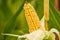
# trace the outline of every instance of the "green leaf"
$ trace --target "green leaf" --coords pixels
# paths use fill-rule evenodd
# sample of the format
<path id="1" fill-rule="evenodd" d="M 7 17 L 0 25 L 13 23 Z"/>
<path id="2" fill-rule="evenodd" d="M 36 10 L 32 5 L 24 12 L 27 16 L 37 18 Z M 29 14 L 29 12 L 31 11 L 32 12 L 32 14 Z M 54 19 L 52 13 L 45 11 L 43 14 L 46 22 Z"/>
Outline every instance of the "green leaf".
<path id="1" fill-rule="evenodd" d="M 50 28 L 56 28 L 59 32 L 60 30 L 60 19 L 59 16 L 60 18 L 60 13 L 56 10 L 52 4 L 52 2 L 50 2 L 50 14 L 49 25 Z"/>

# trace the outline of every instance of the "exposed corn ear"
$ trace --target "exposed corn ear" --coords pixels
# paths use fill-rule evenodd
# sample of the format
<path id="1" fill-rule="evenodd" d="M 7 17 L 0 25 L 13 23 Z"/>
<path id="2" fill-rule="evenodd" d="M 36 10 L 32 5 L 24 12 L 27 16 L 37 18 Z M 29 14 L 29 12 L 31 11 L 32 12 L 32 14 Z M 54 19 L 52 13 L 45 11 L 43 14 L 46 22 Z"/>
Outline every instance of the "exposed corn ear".
<path id="1" fill-rule="evenodd" d="M 25 15 L 29 28 L 29 32 L 32 32 L 39 29 L 43 29 L 41 28 L 41 24 L 40 21 L 35 10 L 30 3 L 25 3 L 24 5 Z"/>
<path id="2" fill-rule="evenodd" d="M 45 29 L 48 30 L 48 26 L 49 16 L 49 0 L 44 0 L 44 15 L 45 23 L 44 21 L 45 25 Z"/>

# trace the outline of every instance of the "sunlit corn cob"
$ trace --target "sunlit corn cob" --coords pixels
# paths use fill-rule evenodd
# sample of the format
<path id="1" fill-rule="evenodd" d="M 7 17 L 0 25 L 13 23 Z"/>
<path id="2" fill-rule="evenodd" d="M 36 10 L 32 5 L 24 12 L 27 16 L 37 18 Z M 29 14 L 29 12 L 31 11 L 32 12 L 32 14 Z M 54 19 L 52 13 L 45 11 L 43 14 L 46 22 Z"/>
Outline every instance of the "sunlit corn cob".
<path id="1" fill-rule="evenodd" d="M 45 23 L 44 21 L 45 25 L 45 29 L 48 30 L 48 26 L 49 16 L 49 0 L 44 0 L 44 17 Z"/>
<path id="2" fill-rule="evenodd" d="M 25 3 L 24 5 L 25 15 L 29 28 L 29 32 L 32 32 L 39 29 L 43 29 L 41 28 L 41 24 L 40 21 L 35 10 L 30 3 Z"/>

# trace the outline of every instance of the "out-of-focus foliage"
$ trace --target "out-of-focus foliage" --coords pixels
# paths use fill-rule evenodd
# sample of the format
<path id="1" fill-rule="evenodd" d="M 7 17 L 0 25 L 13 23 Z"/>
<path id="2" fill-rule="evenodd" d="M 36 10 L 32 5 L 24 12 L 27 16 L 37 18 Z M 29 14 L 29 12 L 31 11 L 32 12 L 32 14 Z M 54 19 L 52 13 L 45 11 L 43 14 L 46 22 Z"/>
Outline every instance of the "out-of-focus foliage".
<path id="1" fill-rule="evenodd" d="M 60 17 L 59 19 L 60 15 L 60 11 L 59 13 L 55 8 L 53 4 L 54 3 L 50 1 L 50 4 L 49 2 L 50 5 L 49 4 L 50 9 L 49 19 L 50 17 L 49 22 L 49 28 L 56 28 L 59 32 L 60 30 Z"/>
<path id="2" fill-rule="evenodd" d="M 44 11 L 44 0 L 0 0 L 0 33 L 8 33 L 21 35 L 24 34 L 29 33 L 28 25 L 27 24 L 24 13 L 24 9 L 23 8 L 24 4 L 26 1 L 31 3 L 32 5 L 35 9 L 40 19 L 42 18 Z M 50 0 L 50 15 L 49 19 L 50 17 L 49 22 L 49 29 L 54 28 L 55 28 L 60 31 L 60 21 L 59 16 L 60 18 L 60 13 L 57 11 L 56 10 L 54 7 L 54 0 Z M 6 36 L 0 35 L 0 40 L 16 40 L 18 38 L 14 37 Z"/>
<path id="3" fill-rule="evenodd" d="M 28 25 L 27 24 L 24 13 L 24 9 L 23 8 L 24 4 L 26 1 L 31 3 L 36 10 L 40 19 L 42 18 L 44 11 L 42 10 L 44 10 L 43 6 L 44 8 L 43 4 L 43 0 L 0 0 L 0 34 L 3 33 L 8 33 L 21 35 L 24 34 L 29 33 Z M 0 40 L 16 40 L 18 38 L 14 37 L 6 36 L 0 35 Z"/>

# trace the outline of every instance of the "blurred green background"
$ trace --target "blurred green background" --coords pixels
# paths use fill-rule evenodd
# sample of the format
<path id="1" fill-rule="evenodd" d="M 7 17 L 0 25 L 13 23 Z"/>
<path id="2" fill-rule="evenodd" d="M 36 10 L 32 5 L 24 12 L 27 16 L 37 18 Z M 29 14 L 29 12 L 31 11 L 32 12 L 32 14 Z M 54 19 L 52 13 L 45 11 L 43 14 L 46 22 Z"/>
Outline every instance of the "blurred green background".
<path id="1" fill-rule="evenodd" d="M 40 19 L 41 19 L 44 13 L 44 0 L 0 0 L 0 40 L 16 40 L 18 38 L 14 37 L 6 36 L 1 35 L 1 33 L 6 33 L 13 34 L 22 35 L 28 33 L 29 33 L 29 29 L 25 18 L 24 11 L 23 7 L 25 2 L 27 1 L 27 2 L 31 3 L 31 4 L 35 9 Z M 59 32 L 60 30 L 60 12 L 55 9 L 54 3 L 55 1 L 54 0 L 50 0 L 49 3 L 50 12 L 49 19 L 50 17 L 49 22 L 49 29 L 54 28 L 56 28 Z"/>

